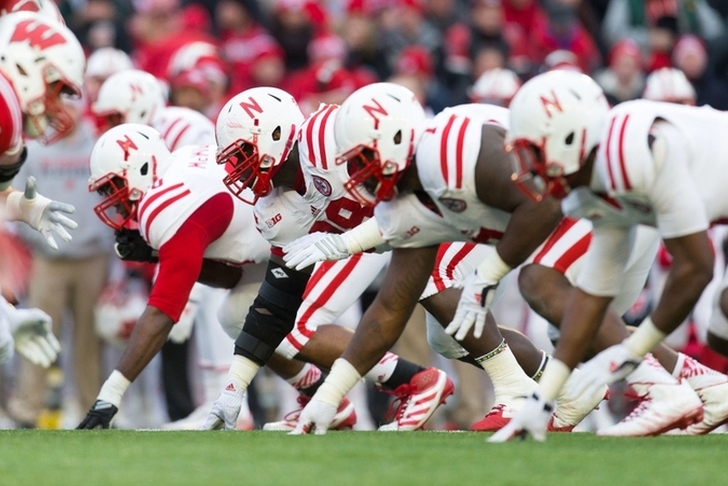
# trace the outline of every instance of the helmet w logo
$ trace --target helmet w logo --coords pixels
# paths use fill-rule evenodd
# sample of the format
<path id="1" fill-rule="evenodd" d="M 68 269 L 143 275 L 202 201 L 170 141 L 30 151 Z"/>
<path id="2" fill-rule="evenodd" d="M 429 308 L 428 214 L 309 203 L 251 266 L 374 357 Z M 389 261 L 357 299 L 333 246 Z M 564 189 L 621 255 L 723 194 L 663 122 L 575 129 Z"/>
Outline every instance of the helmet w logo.
<path id="1" fill-rule="evenodd" d="M 66 43 L 66 39 L 59 33 L 46 24 L 33 20 L 25 20 L 18 23 L 12 36 L 9 42 L 22 42 L 26 41 L 35 49 L 41 51 L 49 48 L 53 46 Z"/>

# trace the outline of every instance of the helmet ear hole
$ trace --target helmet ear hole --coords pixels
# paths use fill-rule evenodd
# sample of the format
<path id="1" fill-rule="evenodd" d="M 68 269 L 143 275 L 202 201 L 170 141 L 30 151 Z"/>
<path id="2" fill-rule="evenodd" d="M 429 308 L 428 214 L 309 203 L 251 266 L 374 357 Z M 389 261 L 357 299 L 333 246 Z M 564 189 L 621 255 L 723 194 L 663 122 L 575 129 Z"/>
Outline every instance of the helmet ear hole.
<path id="1" fill-rule="evenodd" d="M 275 141 L 279 141 L 281 138 L 282 129 L 281 129 L 280 125 L 276 127 L 272 133 L 272 139 Z"/>
<path id="2" fill-rule="evenodd" d="M 402 143 L 402 131 L 400 130 L 398 130 L 395 134 L 393 138 L 393 141 L 395 145 L 398 145 Z"/>
<path id="3" fill-rule="evenodd" d="M 140 168 L 140 172 L 142 176 L 146 176 L 148 172 L 149 166 L 148 168 L 149 164 L 148 163 L 144 163 L 144 165 Z"/>
<path id="4" fill-rule="evenodd" d="M 567 145 L 571 145 L 573 143 L 575 136 L 574 132 L 572 132 L 568 134 L 565 140 L 565 144 Z"/>

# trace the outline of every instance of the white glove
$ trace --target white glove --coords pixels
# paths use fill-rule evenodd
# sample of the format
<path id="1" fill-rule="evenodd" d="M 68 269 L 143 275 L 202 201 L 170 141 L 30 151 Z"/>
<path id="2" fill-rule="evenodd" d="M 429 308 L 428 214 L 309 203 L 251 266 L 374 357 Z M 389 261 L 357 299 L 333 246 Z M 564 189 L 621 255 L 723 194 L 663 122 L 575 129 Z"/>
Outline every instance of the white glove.
<path id="1" fill-rule="evenodd" d="M 580 372 L 566 383 L 568 393 L 572 396 L 590 395 L 595 393 L 605 385 L 609 385 L 625 378 L 640 364 L 643 358 L 629 351 L 624 343 L 611 346 L 599 353 L 579 368 Z"/>
<path id="2" fill-rule="evenodd" d="M 341 235 L 321 232 L 316 232 L 301 237 L 286 245 L 282 248 L 285 254 L 283 258 L 287 266 L 296 270 L 301 270 L 318 262 L 326 260 L 339 260 L 347 258 L 351 255 L 348 250 L 346 242 Z"/>
<path id="3" fill-rule="evenodd" d="M 487 441 L 496 443 L 509 441 L 515 438 L 525 439 L 530 434 L 535 440 L 543 442 L 546 438 L 546 432 L 548 424 L 554 409 L 554 405 L 546 401 L 539 396 L 538 392 L 535 392 L 527 398 L 524 408 L 515 414 L 508 424 L 503 427 L 490 437 Z"/>
<path id="4" fill-rule="evenodd" d="M 223 391 L 219 396 L 213 405 L 203 426 L 203 430 L 236 430 L 237 424 L 237 419 L 241 409 L 244 398 L 244 390 L 240 387 L 235 379 L 230 378 L 227 383 Z"/>
<path id="5" fill-rule="evenodd" d="M 51 232 L 55 233 L 65 241 L 69 242 L 72 238 L 67 229 L 71 230 L 77 228 L 77 223 L 67 217 L 62 213 L 69 214 L 75 213 L 75 209 L 72 205 L 52 200 L 37 193 L 35 177 L 30 176 L 27 180 L 24 193 L 16 192 L 9 194 L 6 203 L 6 207 L 10 215 L 11 219 L 23 221 L 41 233 L 46 239 L 49 246 L 54 249 L 59 248 Z"/>
<path id="6" fill-rule="evenodd" d="M 446 327 L 445 332 L 451 335 L 455 334 L 455 340 L 461 340 L 465 338 L 470 329 L 474 324 L 474 338 L 480 338 L 483 332 L 488 311 L 495 294 L 498 282 L 484 279 L 479 276 L 477 269 L 461 282 L 456 283 L 455 288 L 463 288 L 455 315 L 451 323 Z"/>
<path id="7" fill-rule="evenodd" d="M 291 435 L 298 435 L 307 434 L 314 430 L 316 435 L 324 435 L 328 430 L 337 412 L 338 405 L 333 405 L 316 398 L 316 394 L 304 408 L 300 414 L 296 428 L 288 434 Z"/>
<path id="8" fill-rule="evenodd" d="M 62 347 L 52 332 L 51 328 L 52 318 L 47 314 L 38 308 L 22 309 L 11 308 L 8 312 L 8 317 L 15 344 L 15 350 L 32 363 L 47 368 L 55 361 Z"/>

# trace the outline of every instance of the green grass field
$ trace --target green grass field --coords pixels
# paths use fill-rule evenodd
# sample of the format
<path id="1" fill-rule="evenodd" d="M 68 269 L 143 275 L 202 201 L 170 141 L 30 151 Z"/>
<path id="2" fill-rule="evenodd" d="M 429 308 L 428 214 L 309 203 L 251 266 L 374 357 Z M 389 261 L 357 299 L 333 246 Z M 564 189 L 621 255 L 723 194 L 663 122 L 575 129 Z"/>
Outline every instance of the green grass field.
<path id="1" fill-rule="evenodd" d="M 15 430 L 0 432 L 0 485 L 107 485 L 290 485 L 294 486 L 351 485 L 393 486 L 412 485 L 584 485 L 726 485 L 725 455 L 728 448 L 728 435 L 718 434 L 700 437 L 667 436 L 636 439 L 603 439 L 587 433 L 550 434 L 546 443 L 523 441 L 504 444 L 490 444 L 485 441 L 487 434 L 422 432 L 410 433 L 336 432 L 323 436 L 289 436 L 284 433 L 265 432 L 57 431 Z"/>

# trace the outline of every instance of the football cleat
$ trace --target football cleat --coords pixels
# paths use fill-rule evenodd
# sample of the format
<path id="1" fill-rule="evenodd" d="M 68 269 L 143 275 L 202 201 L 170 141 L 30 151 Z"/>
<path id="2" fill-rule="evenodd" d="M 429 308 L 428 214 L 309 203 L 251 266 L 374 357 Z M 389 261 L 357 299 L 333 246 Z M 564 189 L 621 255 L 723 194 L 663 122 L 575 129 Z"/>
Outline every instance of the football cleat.
<path id="1" fill-rule="evenodd" d="M 569 388 L 568 384 L 563 387 L 556 401 L 556 408 L 548 424 L 548 431 L 559 432 L 570 432 L 590 413 L 597 408 L 603 400 L 608 399 L 609 389 L 606 385 L 589 395 L 584 394 L 573 396 L 568 393 Z M 578 374 L 580 370 L 574 369 L 570 378 Z"/>
<path id="2" fill-rule="evenodd" d="M 647 383 L 630 383 L 638 398 L 638 404 L 630 414 L 618 423 L 598 431 L 597 436 L 631 436 L 635 437 L 659 435 L 676 428 L 684 428 L 703 419 L 703 406 L 701 400 L 695 391 L 686 383 L 667 384 Z"/>
<path id="3" fill-rule="evenodd" d="M 340 403 L 335 416 L 329 427 L 329 430 L 348 430 L 353 428 L 357 420 L 356 412 L 354 406 L 347 397 L 344 397 Z M 311 399 L 310 396 L 300 395 L 296 398 L 300 408 L 289 413 L 281 421 L 265 423 L 262 430 L 271 431 L 292 431 L 296 428 L 301 412 Z"/>
<path id="4" fill-rule="evenodd" d="M 691 435 L 699 435 L 706 434 L 724 424 L 728 423 L 728 382 L 705 386 L 704 388 L 697 387 L 693 388 L 703 402 L 703 419 L 687 427 L 686 432 Z"/>
<path id="5" fill-rule="evenodd" d="M 506 442 L 515 439 L 525 439 L 530 436 L 534 439 L 542 442 L 546 440 L 546 435 L 547 425 L 554 410 L 554 404 L 544 400 L 536 390 L 527 398 L 523 407 L 506 425 L 486 440 L 489 442 L 497 443 Z"/>
<path id="6" fill-rule="evenodd" d="M 484 418 L 474 423 L 470 426 L 469 430 L 481 432 L 494 432 L 500 429 L 510 422 L 511 418 L 524 406 L 526 397 L 519 397 L 504 403 L 500 403 L 493 406 Z"/>
<path id="7" fill-rule="evenodd" d="M 389 410 L 394 409 L 394 413 L 387 415 L 393 417 L 392 421 L 379 427 L 379 431 L 411 431 L 421 429 L 441 404 L 445 403 L 446 399 L 454 392 L 454 385 L 444 372 L 434 367 L 430 367 L 415 374 L 407 384 L 400 385 L 393 391 L 385 391 L 394 395 L 395 400 Z"/>

